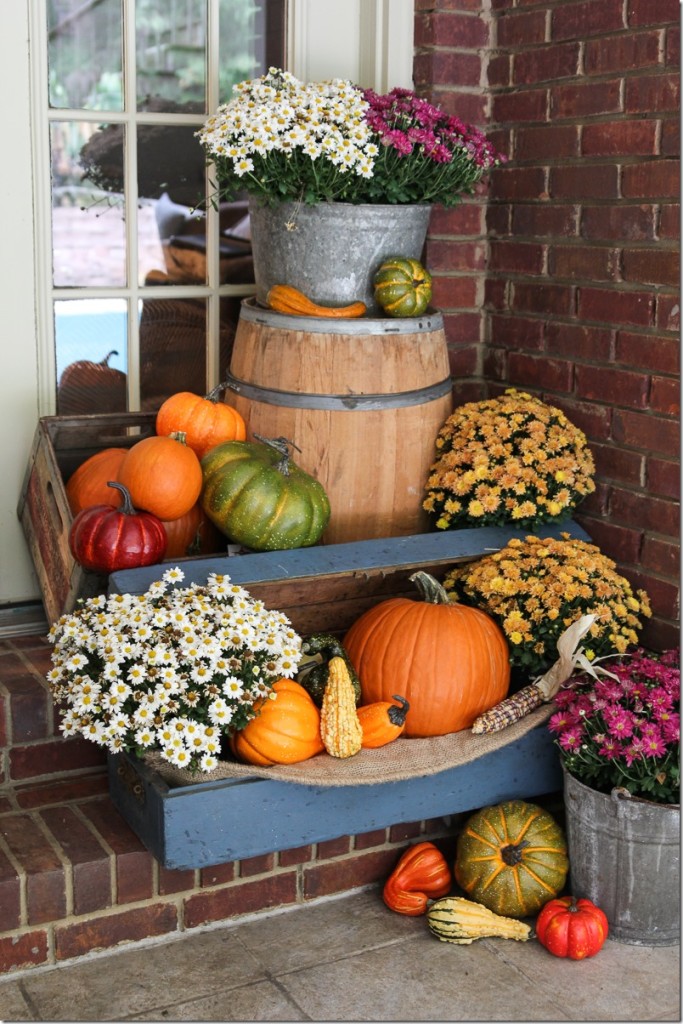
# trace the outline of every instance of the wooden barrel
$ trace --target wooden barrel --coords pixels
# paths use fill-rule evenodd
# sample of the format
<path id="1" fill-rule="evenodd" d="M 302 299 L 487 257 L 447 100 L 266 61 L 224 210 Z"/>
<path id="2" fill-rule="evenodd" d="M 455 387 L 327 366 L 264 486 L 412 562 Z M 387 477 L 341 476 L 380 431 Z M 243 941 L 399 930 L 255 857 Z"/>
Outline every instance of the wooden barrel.
<path id="1" fill-rule="evenodd" d="M 250 436 L 286 437 L 301 450 L 292 452 L 297 464 L 317 478 L 328 492 L 332 513 L 324 544 L 426 532 L 430 526 L 422 507 L 428 470 L 435 458 L 435 436 L 452 410 L 450 371 L 442 315 L 435 313 L 411 319 L 331 319 L 293 316 L 263 309 L 251 299 L 243 300 L 233 348 L 225 400 L 244 416 Z"/>

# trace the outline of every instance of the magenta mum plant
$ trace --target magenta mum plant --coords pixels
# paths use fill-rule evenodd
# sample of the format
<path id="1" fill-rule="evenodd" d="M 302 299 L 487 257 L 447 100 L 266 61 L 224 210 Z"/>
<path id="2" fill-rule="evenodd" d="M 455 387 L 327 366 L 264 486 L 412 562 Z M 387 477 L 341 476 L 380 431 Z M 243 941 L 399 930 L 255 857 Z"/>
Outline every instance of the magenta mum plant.
<path id="1" fill-rule="evenodd" d="M 572 677 L 554 698 L 557 709 L 548 723 L 566 770 L 579 781 L 601 792 L 608 793 L 615 787 L 623 787 L 633 795 L 660 803 L 678 804 L 680 800 L 679 744 L 680 740 L 680 649 L 675 649 L 656 656 L 639 648 L 631 655 L 603 664 L 615 678 L 604 676 L 595 680 L 584 674 Z"/>

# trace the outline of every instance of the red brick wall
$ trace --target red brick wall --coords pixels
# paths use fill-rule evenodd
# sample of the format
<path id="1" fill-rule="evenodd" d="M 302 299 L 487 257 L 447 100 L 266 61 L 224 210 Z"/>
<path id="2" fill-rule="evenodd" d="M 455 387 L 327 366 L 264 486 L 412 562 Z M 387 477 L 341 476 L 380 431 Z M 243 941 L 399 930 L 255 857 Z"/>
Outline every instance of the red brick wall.
<path id="1" fill-rule="evenodd" d="M 597 491 L 577 516 L 602 550 L 617 561 L 621 572 L 650 595 L 654 613 L 642 639 L 656 648 L 678 643 L 679 501 L 679 3 L 675 0 L 418 0 L 416 7 L 416 85 L 458 115 L 476 121 L 510 160 L 493 174 L 487 192 L 453 212 L 435 214 L 427 256 L 436 276 L 435 302 L 444 310 L 456 384 L 456 401 L 514 385 L 531 391 L 559 406 L 586 432 L 597 463 Z"/>

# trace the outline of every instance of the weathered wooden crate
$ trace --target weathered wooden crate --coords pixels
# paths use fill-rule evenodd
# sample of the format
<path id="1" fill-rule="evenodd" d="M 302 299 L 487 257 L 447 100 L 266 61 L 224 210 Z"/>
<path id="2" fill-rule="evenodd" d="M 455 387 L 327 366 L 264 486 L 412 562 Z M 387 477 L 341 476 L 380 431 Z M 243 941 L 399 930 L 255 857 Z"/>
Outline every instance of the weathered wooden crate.
<path id="1" fill-rule="evenodd" d="M 73 559 L 69 549 L 68 536 L 73 519 L 66 496 L 65 483 L 76 468 L 92 455 L 105 448 L 130 446 L 142 438 L 154 434 L 156 413 L 123 413 L 96 415 L 43 417 L 38 422 L 18 506 L 19 515 L 38 579 L 48 622 L 52 622 L 64 612 L 72 610 L 78 599 L 106 592 L 108 577 L 85 570 Z"/>
<path id="2" fill-rule="evenodd" d="M 115 804 L 142 841 L 167 868 L 200 867 L 417 820 L 466 811 L 509 798 L 529 798 L 561 789 L 559 760 L 548 730 L 543 726 L 475 761 L 426 777 L 362 786 L 312 786 L 255 777 L 202 782 L 177 788 L 170 787 L 153 768 L 126 756 L 110 757 L 110 793 Z M 284 611 L 302 636 L 315 631 L 344 632 L 365 609 L 391 596 L 417 593 L 408 576 L 422 568 L 440 579 L 454 565 L 500 549 L 511 538 L 525 533 L 512 527 L 484 528 L 365 541 L 287 551 L 194 559 L 183 565 L 186 583 L 204 583 L 209 572 L 226 573 L 269 608 Z M 162 575 L 163 567 L 154 566 L 111 574 L 109 584 L 111 593 L 142 593 Z M 546 536 L 566 531 L 578 539 L 590 539 L 580 527 L 570 521 L 543 529 Z"/>
<path id="3" fill-rule="evenodd" d="M 512 537 L 524 537 L 527 532 L 511 526 L 476 528 L 352 542 L 281 551 L 242 554 L 233 556 L 219 555 L 182 560 L 181 567 L 185 575 L 184 585 L 205 583 L 210 572 L 228 574 L 233 581 L 246 587 L 253 597 L 263 601 L 267 608 L 283 611 L 302 635 L 318 632 L 339 632 L 347 629 L 362 612 L 387 597 L 402 595 L 415 596 L 417 591 L 408 578 L 420 568 L 441 581 L 450 567 L 501 549 Z M 159 579 L 167 565 L 152 566 L 112 573 L 109 580 L 110 592 L 139 594 L 146 591 L 152 582 Z M 543 535 L 556 537 L 565 531 L 580 539 L 589 540 L 588 535 L 576 523 L 568 521 L 543 528 Z"/>
<path id="4" fill-rule="evenodd" d="M 562 778 L 558 755 L 546 726 L 538 726 L 519 739 L 469 763 L 433 775 L 374 785 L 314 786 L 257 778 L 217 780 L 172 789 L 150 766 L 124 755 L 109 756 L 109 784 L 112 801 L 142 842 L 166 868 L 180 869 L 204 867 L 395 825 L 471 811 L 506 799 L 529 799 L 562 790 Z"/>

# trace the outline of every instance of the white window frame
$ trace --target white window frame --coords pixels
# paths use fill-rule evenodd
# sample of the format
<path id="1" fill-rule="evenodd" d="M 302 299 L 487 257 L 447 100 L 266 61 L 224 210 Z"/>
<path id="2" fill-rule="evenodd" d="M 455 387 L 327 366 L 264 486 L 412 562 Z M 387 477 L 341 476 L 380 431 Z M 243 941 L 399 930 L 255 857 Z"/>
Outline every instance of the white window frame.
<path id="1" fill-rule="evenodd" d="M 174 123 L 199 128 L 206 115 L 145 113 L 135 110 L 135 24 L 132 0 L 122 0 L 126 33 L 123 42 L 125 111 L 75 110 L 49 107 L 47 71 L 48 40 L 44 1 L 35 0 L 31 5 L 31 37 L 33 50 L 44 57 L 34 62 L 34 157 L 35 169 L 38 400 L 41 415 L 54 415 L 56 366 L 53 310 L 55 301 L 105 298 L 125 301 L 127 305 L 127 385 L 129 410 L 140 409 L 139 353 L 140 349 L 138 308 L 141 300 L 152 298 L 175 299 L 199 298 L 207 301 L 207 353 L 205 386 L 207 392 L 219 382 L 219 334 L 220 298 L 227 296 L 249 296 L 256 290 L 252 285 L 219 285 L 218 213 L 211 208 L 207 212 L 207 278 L 205 284 L 165 285 L 161 296 L 159 286 L 139 285 L 137 234 L 137 125 Z M 121 124 L 126 127 L 124 165 L 127 187 L 124 206 L 126 242 L 126 286 L 59 288 L 52 284 L 52 247 L 49 125 L 70 119 L 82 122 Z M 218 68 L 218 28 L 219 0 L 207 0 L 207 98 L 209 112 L 218 106 L 218 75 L 211 72 Z"/>

